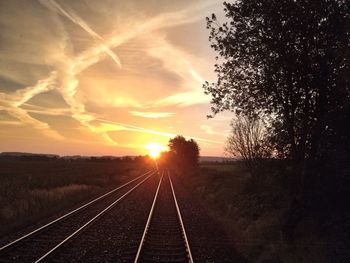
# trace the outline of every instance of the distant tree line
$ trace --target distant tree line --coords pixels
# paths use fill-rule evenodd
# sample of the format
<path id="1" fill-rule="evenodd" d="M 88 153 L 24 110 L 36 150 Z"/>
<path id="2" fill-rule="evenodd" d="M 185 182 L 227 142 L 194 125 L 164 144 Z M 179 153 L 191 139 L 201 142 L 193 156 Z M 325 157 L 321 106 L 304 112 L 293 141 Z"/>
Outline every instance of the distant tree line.
<path id="1" fill-rule="evenodd" d="M 136 162 L 149 162 L 149 156 L 125 156 L 121 157 L 109 156 L 63 156 L 48 154 L 41 154 L 19 153 L 2 153 L 0 156 L 0 161 L 12 160 L 15 161 L 51 161 L 84 162 L 131 162 L 129 163 Z"/>

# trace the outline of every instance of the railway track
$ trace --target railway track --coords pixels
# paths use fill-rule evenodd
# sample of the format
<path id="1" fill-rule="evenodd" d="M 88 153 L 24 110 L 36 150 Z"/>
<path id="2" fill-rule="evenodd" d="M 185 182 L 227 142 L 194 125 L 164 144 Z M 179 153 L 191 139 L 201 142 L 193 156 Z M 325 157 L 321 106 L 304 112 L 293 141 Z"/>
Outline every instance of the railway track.
<path id="1" fill-rule="evenodd" d="M 174 189 L 169 172 L 167 173 L 161 177 L 146 224 L 138 249 L 134 262 L 193 262 L 193 260 L 190 248 L 180 210 L 177 202 Z"/>
<path id="2" fill-rule="evenodd" d="M 0 262 L 41 262 L 45 261 L 62 246 L 74 238 L 102 216 L 123 199 L 136 189 L 155 173 L 155 172 L 150 171 L 108 192 L 62 216 L 27 234 L 5 245 L 0 248 Z"/>

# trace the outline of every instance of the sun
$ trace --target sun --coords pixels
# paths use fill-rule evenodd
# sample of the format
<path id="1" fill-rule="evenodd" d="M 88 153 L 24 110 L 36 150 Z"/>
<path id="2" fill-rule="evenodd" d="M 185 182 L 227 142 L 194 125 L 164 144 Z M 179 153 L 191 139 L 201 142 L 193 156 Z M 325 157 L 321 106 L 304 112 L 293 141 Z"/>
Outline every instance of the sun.
<path id="1" fill-rule="evenodd" d="M 146 147 L 144 148 L 148 149 L 149 153 L 149 154 L 152 158 L 157 159 L 160 155 L 160 153 L 166 149 L 165 147 L 157 143 L 150 143 L 144 146 Z"/>

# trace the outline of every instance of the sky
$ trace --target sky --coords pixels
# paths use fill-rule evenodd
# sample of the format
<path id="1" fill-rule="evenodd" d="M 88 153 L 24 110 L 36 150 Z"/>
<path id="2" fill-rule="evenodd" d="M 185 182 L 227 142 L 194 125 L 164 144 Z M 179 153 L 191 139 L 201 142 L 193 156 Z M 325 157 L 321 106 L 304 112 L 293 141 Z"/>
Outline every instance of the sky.
<path id="1" fill-rule="evenodd" d="M 202 86 L 204 81 L 215 82 L 214 66 L 216 53 L 209 46 L 205 17 L 213 13 L 220 13 L 223 8 L 221 1 L 191 0 L 127 0 L 9 0 L 0 2 L 0 152 L 9 151 L 52 153 L 63 155 L 146 155 L 149 142 L 167 146 L 169 139 L 178 134 L 197 140 L 203 156 L 223 156 L 224 144 L 229 131 L 231 113 L 222 113 L 210 120 L 206 116 L 211 113 L 210 96 L 204 94 Z"/>

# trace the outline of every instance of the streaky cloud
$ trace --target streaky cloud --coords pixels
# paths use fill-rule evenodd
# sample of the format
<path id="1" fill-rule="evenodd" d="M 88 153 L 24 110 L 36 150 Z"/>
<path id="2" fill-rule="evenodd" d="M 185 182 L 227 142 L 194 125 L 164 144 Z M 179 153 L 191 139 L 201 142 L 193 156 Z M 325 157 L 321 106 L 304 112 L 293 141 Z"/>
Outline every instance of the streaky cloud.
<path id="1" fill-rule="evenodd" d="M 57 58 L 56 69 L 52 71 L 48 77 L 43 79 L 39 80 L 35 86 L 25 88 L 13 94 L 6 94 L 6 98 L 2 100 L 4 107 L 10 114 L 26 124 L 29 124 L 51 138 L 62 139 L 61 135 L 51 129 L 49 125 L 33 118 L 28 114 L 29 110 L 19 108 L 34 96 L 43 92 L 56 88 L 61 94 L 69 106 L 69 111 L 72 117 L 78 121 L 92 132 L 100 135 L 107 144 L 112 145 L 118 145 L 108 134 L 108 132 L 122 129 L 159 135 L 171 138 L 176 134 L 158 131 L 127 124 L 115 122 L 97 118 L 95 115 L 86 111 L 84 102 L 79 100 L 76 96 L 79 83 L 77 75 L 89 67 L 97 63 L 103 59 L 108 55 L 120 66 L 120 59 L 110 50 L 117 47 L 140 34 L 152 32 L 156 37 L 156 31 L 162 28 L 174 26 L 193 22 L 201 18 L 198 14 L 198 7 L 191 6 L 183 10 L 158 15 L 142 23 L 136 23 L 133 28 L 124 32 L 114 32 L 109 36 L 103 38 L 94 31 L 91 28 L 87 23 L 71 10 L 64 8 L 54 0 L 42 1 L 44 0 L 38 0 L 44 5 L 57 14 L 59 13 L 78 25 L 96 41 L 95 45 L 82 52 L 75 57 L 68 56 L 65 52 L 65 48 L 68 40 L 67 35 L 63 35 L 65 40 L 61 47 L 61 56 Z M 154 56 L 161 58 L 170 54 L 172 58 L 179 58 L 174 62 L 179 64 L 176 73 L 185 79 L 190 79 L 189 86 L 194 84 L 198 85 L 202 78 L 194 69 L 186 59 L 181 59 L 177 50 L 171 46 L 161 37 L 158 36 L 158 43 L 165 46 L 165 52 L 159 52 L 152 50 Z M 191 100 L 197 96 L 189 91 L 171 96 L 159 102 L 160 104 L 173 103 L 181 103 L 185 105 L 191 96 Z M 220 142 L 203 138 L 193 138 L 200 141 L 212 143 L 222 143 Z M 94 125 L 92 121 L 99 121 L 103 124 L 109 123 L 113 125 Z M 68 114 L 64 112 L 47 111 L 47 114 Z M 167 68 L 176 68 L 169 64 Z M 40 109 L 30 109 L 37 112 Z"/>
<path id="2" fill-rule="evenodd" d="M 147 118 L 163 118 L 170 117 L 176 114 L 173 112 L 147 112 L 133 111 L 129 111 L 129 113 L 135 116 Z"/>
<path id="3" fill-rule="evenodd" d="M 174 138 L 177 134 L 171 133 L 148 129 L 133 125 L 117 122 L 111 121 L 104 119 L 95 119 L 100 121 L 117 125 L 119 131 L 120 129 L 120 127 L 124 127 L 125 130 L 140 132 L 144 133 L 148 133 L 162 136 L 170 138 Z M 222 142 L 217 141 L 203 138 L 190 136 L 184 135 L 184 137 L 188 139 L 192 138 L 196 140 L 204 142 L 217 144 L 221 144 Z M 113 126 L 109 126 L 112 128 L 113 128 Z"/>
<path id="4" fill-rule="evenodd" d="M 73 22 L 74 23 L 79 26 L 85 31 L 95 40 L 101 45 L 103 51 L 112 58 L 113 61 L 120 67 L 121 67 L 121 62 L 118 56 L 108 47 L 103 43 L 104 41 L 103 37 L 102 37 L 98 34 L 79 16 L 72 10 L 67 8 L 64 8 L 58 3 L 54 0 L 39 0 L 39 2 L 51 10 L 51 11 L 59 13 L 63 15 Z"/>

